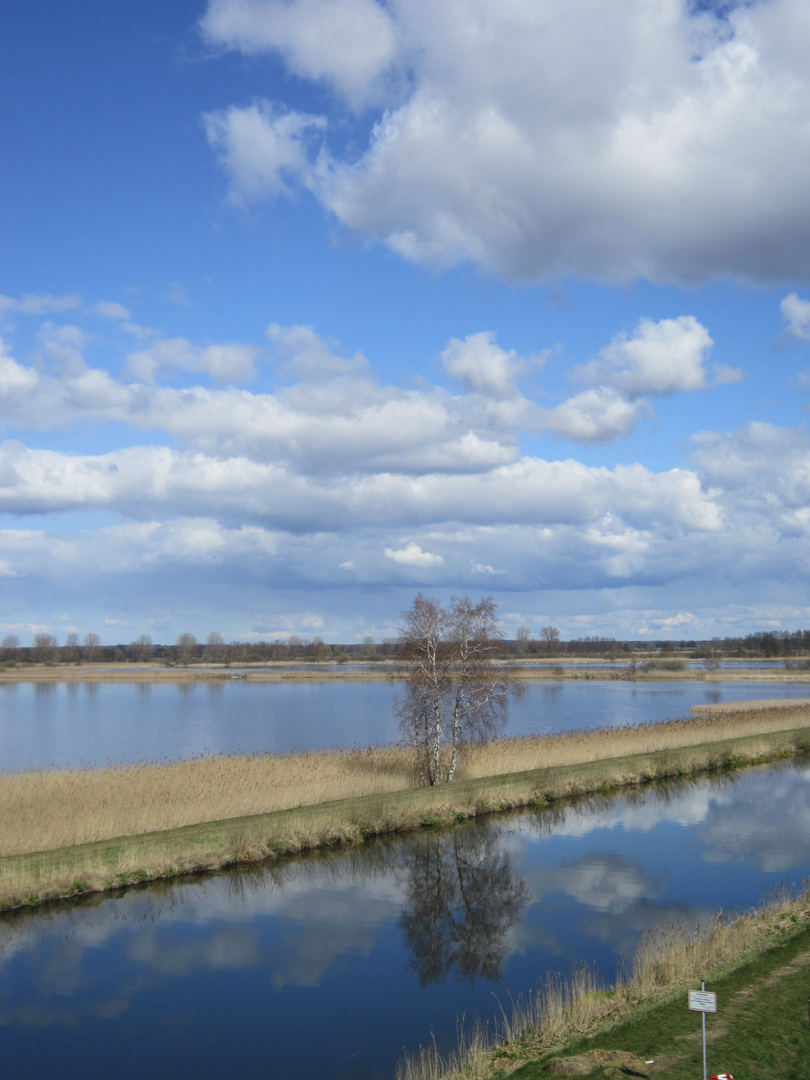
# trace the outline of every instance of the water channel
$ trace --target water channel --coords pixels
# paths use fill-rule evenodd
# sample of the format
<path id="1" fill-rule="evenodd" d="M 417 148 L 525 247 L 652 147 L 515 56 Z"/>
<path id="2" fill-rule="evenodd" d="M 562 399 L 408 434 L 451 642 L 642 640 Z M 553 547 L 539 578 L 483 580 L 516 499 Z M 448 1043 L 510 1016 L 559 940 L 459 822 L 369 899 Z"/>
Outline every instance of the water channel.
<path id="1" fill-rule="evenodd" d="M 769 889 L 797 884 L 810 874 L 810 763 L 798 762 L 582 802 L 562 810 L 514 814 L 331 855 L 292 860 L 254 870 L 151 886 L 108 897 L 0 919 L 0 1043 L 5 1076 L 58 1076 L 63 1080 L 191 1076 L 251 1080 L 264 1076 L 356 1080 L 391 1077 L 403 1047 L 414 1050 L 434 1034 L 440 1047 L 453 1044 L 458 1016 L 494 1018 L 501 1002 L 541 985 L 549 971 L 565 972 L 584 960 L 610 980 L 645 928 L 667 919 L 704 920 L 718 911 L 756 904 Z"/>
<path id="2" fill-rule="evenodd" d="M 393 708 L 397 683 L 334 681 L 255 683 L 240 681 L 213 681 L 169 684 L 73 682 L 0 683 L 0 771 L 189 758 L 197 754 L 305 750 L 319 747 L 379 744 L 396 741 L 398 734 Z M 781 682 L 687 681 L 648 682 L 563 680 L 526 682 L 526 694 L 513 704 L 507 734 L 522 734 L 640 723 L 688 715 L 691 705 L 767 697 L 810 698 L 810 684 Z"/>

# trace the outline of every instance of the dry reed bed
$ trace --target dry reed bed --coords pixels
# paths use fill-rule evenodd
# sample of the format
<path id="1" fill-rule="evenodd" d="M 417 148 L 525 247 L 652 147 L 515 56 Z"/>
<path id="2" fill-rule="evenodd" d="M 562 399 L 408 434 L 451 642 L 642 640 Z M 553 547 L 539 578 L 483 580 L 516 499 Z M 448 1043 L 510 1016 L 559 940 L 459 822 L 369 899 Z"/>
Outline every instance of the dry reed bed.
<path id="1" fill-rule="evenodd" d="M 351 798 L 405 792 L 417 783 L 409 750 L 398 747 L 378 747 L 357 750 L 312 752 L 303 754 L 205 757 L 172 764 L 148 764 L 100 769 L 48 770 L 0 775 L 0 857 L 47 850 L 180 828 L 201 823 L 243 818 Z M 710 707 L 708 715 L 641 726 L 505 739 L 466 748 L 459 772 L 459 780 L 472 780 L 670 750 L 810 726 L 810 701 L 745 703 L 742 708 Z"/>
<path id="2" fill-rule="evenodd" d="M 487 1080 L 503 1072 L 510 1073 L 524 1063 L 559 1051 L 581 1039 L 605 1031 L 626 1019 L 635 1010 L 653 1008 L 687 989 L 697 988 L 702 979 L 716 980 L 737 969 L 758 954 L 783 943 L 805 927 L 810 919 L 810 890 L 799 897 L 782 897 L 730 920 L 718 917 L 702 927 L 671 922 L 655 928 L 641 938 L 629 972 L 609 988 L 599 983 L 588 969 L 577 970 L 569 979 L 552 977 L 538 993 L 514 1003 L 493 1033 L 477 1025 L 467 1038 L 461 1033 L 459 1050 L 443 1059 L 432 1045 L 399 1063 L 398 1080 Z"/>
<path id="3" fill-rule="evenodd" d="M 695 775 L 707 770 L 757 763 L 810 751 L 810 729 L 745 738 L 683 749 L 460 782 L 438 788 L 423 788 L 355 798 L 252 817 L 194 825 L 177 829 L 0 859 L 0 910 L 28 906 L 76 894 L 99 892 L 138 882 L 192 872 L 216 870 L 241 863 L 253 863 L 323 847 L 361 842 L 366 838 L 448 823 L 490 812 L 533 805 L 540 807 L 580 795 L 617 789 L 667 777 Z"/>

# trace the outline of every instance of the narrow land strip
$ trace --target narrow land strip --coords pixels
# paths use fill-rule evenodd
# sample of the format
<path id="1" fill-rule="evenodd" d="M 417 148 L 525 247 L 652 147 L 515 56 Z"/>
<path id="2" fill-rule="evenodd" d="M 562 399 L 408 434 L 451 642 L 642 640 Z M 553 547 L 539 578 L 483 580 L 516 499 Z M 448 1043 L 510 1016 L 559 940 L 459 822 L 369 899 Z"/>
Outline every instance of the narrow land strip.
<path id="1" fill-rule="evenodd" d="M 809 704 L 779 706 L 626 729 L 521 740 L 505 740 L 477 748 L 468 761 L 466 776 L 450 785 L 432 788 L 396 787 L 390 782 L 396 771 L 388 759 L 387 789 L 329 799 L 312 799 L 311 805 L 290 805 L 259 814 L 236 814 L 133 834 L 113 833 L 90 842 L 24 846 L 0 858 L 0 909 L 34 905 L 50 899 L 117 888 L 133 882 L 263 860 L 321 847 L 360 842 L 373 836 L 396 833 L 511 808 L 554 805 L 565 799 L 714 770 L 735 768 L 810 752 Z M 70 778 L 71 773 L 36 773 L 0 778 L 0 815 L 6 835 L 14 818 L 14 798 L 27 800 L 35 815 L 50 781 Z M 352 767 L 363 767 L 378 782 L 375 750 L 355 752 Z M 130 802 L 137 801 L 138 774 L 120 769 L 113 780 L 136 783 L 126 794 Z M 267 764 L 263 758 L 221 759 L 226 765 Z M 74 773 L 81 784 L 100 775 L 91 770 Z M 291 759 L 266 757 L 270 764 L 288 766 Z M 174 766 L 151 766 L 171 776 Z M 56 808 L 65 817 L 67 802 Z M 338 765 L 351 755 L 336 755 Z"/>
<path id="2" fill-rule="evenodd" d="M 123 837 L 160 832 L 202 823 L 245 818 L 365 796 L 390 796 L 419 786 L 412 753 L 404 747 L 384 746 L 292 754 L 220 755 L 168 763 L 88 769 L 44 770 L 0 775 L 0 857 L 74 846 Z M 664 722 L 495 740 L 464 747 L 457 781 L 485 780 L 557 767 L 604 761 L 810 727 L 810 701 L 757 701 L 734 708 L 708 706 L 691 718 Z"/>
<path id="3" fill-rule="evenodd" d="M 359 661 L 355 663 L 284 661 L 232 667 L 223 664 L 205 663 L 185 665 L 119 662 L 79 664 L 18 664 L 0 667 L 0 683 L 58 683 L 62 682 L 117 683 L 204 683 L 240 680 L 249 682 L 332 681 L 361 682 L 397 681 L 408 678 L 408 665 L 393 658 L 382 662 Z M 548 681 L 577 680 L 658 682 L 679 681 L 810 684 L 810 669 L 801 667 L 759 669 L 726 667 L 721 669 L 650 664 L 633 666 L 620 660 L 596 669 L 586 661 L 566 658 L 564 667 L 559 661 L 503 661 L 520 681 L 544 680 Z"/>

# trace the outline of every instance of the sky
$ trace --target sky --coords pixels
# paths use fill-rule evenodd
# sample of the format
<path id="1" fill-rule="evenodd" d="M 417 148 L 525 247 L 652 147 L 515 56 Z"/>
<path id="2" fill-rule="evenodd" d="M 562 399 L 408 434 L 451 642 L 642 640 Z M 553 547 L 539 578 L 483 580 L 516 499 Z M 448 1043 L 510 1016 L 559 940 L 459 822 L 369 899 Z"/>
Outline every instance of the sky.
<path id="1" fill-rule="evenodd" d="M 99 633 L 105 644 L 221 632 L 227 640 L 301 636 L 342 643 L 395 635 L 414 596 L 494 595 L 506 636 L 555 624 L 564 638 L 698 639 L 810 626 L 810 441 L 806 419 L 810 396 L 810 9 L 804 0 L 451 0 L 136 0 L 129 2 L 31 0 L 4 13 L 0 70 L 0 635 Z"/>

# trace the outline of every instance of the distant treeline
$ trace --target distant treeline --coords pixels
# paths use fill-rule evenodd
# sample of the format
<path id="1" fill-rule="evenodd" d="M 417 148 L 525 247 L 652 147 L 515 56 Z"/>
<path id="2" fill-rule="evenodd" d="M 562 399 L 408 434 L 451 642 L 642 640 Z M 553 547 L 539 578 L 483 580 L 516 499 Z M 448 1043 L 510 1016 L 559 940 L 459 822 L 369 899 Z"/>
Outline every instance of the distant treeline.
<path id="1" fill-rule="evenodd" d="M 0 664 L 32 663 L 155 662 L 163 664 L 184 664 L 206 662 L 241 664 L 293 661 L 323 662 L 334 661 L 338 663 L 397 660 L 400 653 L 399 638 L 387 638 L 378 643 L 368 636 L 362 643 L 328 645 L 319 636 L 308 639 L 295 635 L 271 640 L 226 642 L 221 634 L 212 631 L 202 643 L 189 633 L 181 634 L 174 644 L 154 643 L 146 633 L 128 644 L 103 645 L 99 634 L 89 633 L 81 637 L 71 631 L 61 645 L 51 633 L 37 633 L 30 645 L 22 645 L 16 635 L 8 635 L 0 641 Z M 744 636 L 696 640 L 621 641 L 611 637 L 589 636 L 563 641 L 556 627 L 546 626 L 537 639 L 523 626 L 515 639 L 504 639 L 494 656 L 502 659 L 597 658 L 620 661 L 656 654 L 714 662 L 726 658 L 787 658 L 810 657 L 810 630 L 782 631 L 761 631 Z"/>

